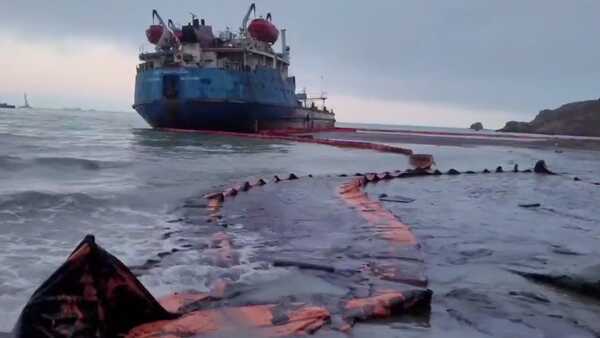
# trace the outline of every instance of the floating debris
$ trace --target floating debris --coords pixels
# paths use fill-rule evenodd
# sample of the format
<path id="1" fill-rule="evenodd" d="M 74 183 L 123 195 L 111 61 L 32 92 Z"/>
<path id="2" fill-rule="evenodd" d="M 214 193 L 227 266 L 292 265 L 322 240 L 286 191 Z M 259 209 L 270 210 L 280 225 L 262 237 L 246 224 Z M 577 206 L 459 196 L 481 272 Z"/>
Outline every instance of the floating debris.
<path id="1" fill-rule="evenodd" d="M 519 204 L 519 207 L 526 208 L 536 208 L 541 207 L 541 204 L 539 203 L 532 203 L 528 204 Z"/>
<path id="2" fill-rule="evenodd" d="M 394 196 L 388 197 L 387 195 L 384 197 L 383 197 L 378 198 L 382 201 L 386 202 L 405 203 L 411 203 L 417 200 L 408 197 L 400 196 Z"/>
<path id="3" fill-rule="evenodd" d="M 553 247 L 552 252 L 557 254 L 571 256 L 578 256 L 582 254 L 580 253 L 560 245 L 553 245 Z"/>
<path id="4" fill-rule="evenodd" d="M 273 260 L 273 266 L 278 267 L 296 267 L 300 269 L 317 270 L 333 273 L 336 271 L 335 267 L 318 264 L 304 262 L 287 260 Z"/>
<path id="5" fill-rule="evenodd" d="M 567 290 L 600 299 L 600 265 L 594 265 L 577 272 L 561 274 L 547 273 L 533 272 L 510 269 L 508 271 L 512 272 L 530 280 L 544 284 L 550 285 Z"/>
<path id="6" fill-rule="evenodd" d="M 537 294 L 532 292 L 522 291 L 511 291 L 510 290 L 509 295 L 518 297 L 523 298 L 529 300 L 531 300 L 542 303 L 550 303 L 550 302 L 547 298 L 542 295 Z"/>

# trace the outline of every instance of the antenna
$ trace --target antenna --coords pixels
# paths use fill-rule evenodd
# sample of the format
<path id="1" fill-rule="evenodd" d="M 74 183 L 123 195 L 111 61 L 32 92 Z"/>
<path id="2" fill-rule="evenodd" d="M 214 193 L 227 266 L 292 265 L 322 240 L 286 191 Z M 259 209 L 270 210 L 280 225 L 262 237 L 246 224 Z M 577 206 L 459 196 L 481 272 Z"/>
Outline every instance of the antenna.
<path id="1" fill-rule="evenodd" d="M 324 88 L 324 77 L 322 74 L 320 78 L 321 82 L 320 86 L 321 92 L 320 98 L 322 101 L 323 105 L 325 105 L 325 101 L 327 100 L 327 94 Z"/>
<path id="2" fill-rule="evenodd" d="M 324 76 L 322 75 L 320 75 L 320 90 L 322 94 L 323 92 Z"/>

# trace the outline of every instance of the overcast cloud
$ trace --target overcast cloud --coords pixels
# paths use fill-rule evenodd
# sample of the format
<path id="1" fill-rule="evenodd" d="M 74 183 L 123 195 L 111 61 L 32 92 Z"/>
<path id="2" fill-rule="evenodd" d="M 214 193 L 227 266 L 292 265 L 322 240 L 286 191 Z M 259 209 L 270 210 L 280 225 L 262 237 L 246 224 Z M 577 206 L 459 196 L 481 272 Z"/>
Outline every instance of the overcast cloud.
<path id="1" fill-rule="evenodd" d="M 558 1 L 553 0 L 503 1 L 459 0 L 450 1 L 346 0 L 309 0 L 297 1 L 265 0 L 256 2 L 260 13 L 271 11 L 276 24 L 288 28 L 293 60 L 293 69 L 300 85 L 316 91 L 320 90 L 322 74 L 325 88 L 332 97 L 332 103 L 341 120 L 448 125 L 462 125 L 476 118 L 497 127 L 506 119 L 530 120 L 538 110 L 575 100 L 600 98 L 600 19 L 600 1 L 588 0 Z M 204 18 L 218 30 L 228 26 L 237 29 L 249 2 L 240 0 L 154 1 L 109 0 L 99 1 L 45 1 L 21 0 L 3 2 L 0 14 L 0 67 L 7 72 L 0 77 L 0 100 L 17 100 L 23 91 L 30 91 L 33 102 L 59 107 L 75 105 L 124 110 L 129 109 L 138 48 L 145 42 L 144 30 L 151 21 L 151 10 L 156 7 L 163 15 L 185 24 L 191 11 Z"/>

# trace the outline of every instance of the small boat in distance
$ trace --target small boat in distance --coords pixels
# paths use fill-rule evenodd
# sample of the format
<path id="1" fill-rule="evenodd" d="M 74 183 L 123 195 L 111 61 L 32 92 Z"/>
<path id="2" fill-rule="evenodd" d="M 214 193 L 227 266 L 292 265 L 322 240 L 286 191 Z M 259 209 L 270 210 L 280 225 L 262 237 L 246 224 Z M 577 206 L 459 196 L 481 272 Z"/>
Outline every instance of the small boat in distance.
<path id="1" fill-rule="evenodd" d="M 0 108 L 12 109 L 16 108 L 15 105 L 11 105 L 6 103 L 0 102 Z"/>
<path id="2" fill-rule="evenodd" d="M 19 108 L 26 109 L 30 109 L 31 107 L 28 101 L 28 97 L 26 93 L 24 93 L 24 105 L 19 107 Z"/>

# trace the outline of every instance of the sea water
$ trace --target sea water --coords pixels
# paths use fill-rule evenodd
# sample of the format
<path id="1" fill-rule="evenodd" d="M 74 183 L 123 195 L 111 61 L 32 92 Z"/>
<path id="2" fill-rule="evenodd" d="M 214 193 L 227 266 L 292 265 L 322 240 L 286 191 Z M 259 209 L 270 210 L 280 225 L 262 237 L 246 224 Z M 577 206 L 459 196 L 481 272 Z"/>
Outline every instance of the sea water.
<path id="1" fill-rule="evenodd" d="M 100 244 L 130 266 L 139 266 L 163 252 L 170 252 L 184 242 L 205 241 L 192 225 L 176 221 L 189 200 L 198 201 L 203 194 L 246 181 L 293 173 L 300 175 L 331 175 L 389 171 L 408 168 L 407 158 L 402 155 L 290 142 L 204 135 L 200 133 L 177 133 L 151 130 L 135 112 L 72 111 L 41 109 L 0 110 L 0 331 L 10 331 L 21 309 L 34 291 L 64 260 L 85 234 L 93 233 Z M 491 146 L 450 146 L 399 144 L 421 153 L 432 153 L 439 169 L 480 170 L 501 165 L 510 170 L 515 163 L 522 169 L 533 166 L 536 160 L 545 159 L 553 169 L 563 174 L 551 184 L 535 176 L 488 175 L 398 182 L 400 193 L 417 199 L 414 204 L 387 206 L 413 227 L 426 255 L 427 274 L 435 294 L 430 327 L 406 327 L 400 322 L 389 325 L 369 324 L 354 328 L 356 335 L 430 337 L 503 336 L 520 332 L 529 336 L 544 336 L 555 331 L 557 337 L 569 332 L 577 336 L 594 336 L 600 329 L 591 324 L 598 307 L 527 282 L 502 270 L 512 264 L 529 265 L 547 261 L 560 269 L 564 261 L 597 264 L 597 218 L 595 208 L 600 197 L 598 189 L 589 183 L 600 181 L 600 159 L 597 152 L 570 150 L 558 153 L 551 149 L 519 148 Z M 167 259 L 156 268 L 143 270 L 139 277 L 155 296 L 190 289 L 204 290 L 203 277 L 209 271 L 197 253 L 180 251 L 180 255 Z M 520 210 L 517 204 L 524 201 L 552 204 L 552 209 Z M 545 294 L 551 304 L 531 304 L 517 295 Z M 560 245 L 575 253 L 568 257 L 554 252 Z M 420 127 L 407 130 L 424 131 L 456 131 Z M 519 320 L 533 311 L 537 314 L 525 324 Z M 241 244 L 254 241 L 250 233 L 247 238 L 235 238 Z M 574 319 L 583 323 L 581 330 L 573 331 Z M 581 177 L 582 182 L 573 182 L 573 176 Z M 581 190 L 574 184 L 587 184 Z M 526 238 L 519 232 L 527 230 Z"/>
<path id="2" fill-rule="evenodd" d="M 174 211 L 188 199 L 244 181 L 294 173 L 298 175 L 319 175 L 407 168 L 407 159 L 403 156 L 360 150 L 339 149 L 328 146 L 203 135 L 196 133 L 174 133 L 153 130 L 134 112 L 73 111 L 41 109 L 0 109 L 0 331 L 10 331 L 21 309 L 35 289 L 60 265 L 85 234 L 93 233 L 99 243 L 129 265 L 141 264 L 158 253 L 176 248 L 178 237 L 163 238 L 164 229 L 176 227 L 172 222 Z M 161 280 L 163 272 L 141 277 L 156 296 L 180 289 L 181 284 Z"/>

